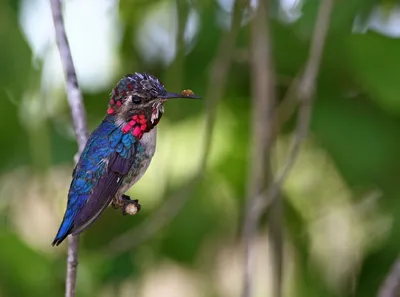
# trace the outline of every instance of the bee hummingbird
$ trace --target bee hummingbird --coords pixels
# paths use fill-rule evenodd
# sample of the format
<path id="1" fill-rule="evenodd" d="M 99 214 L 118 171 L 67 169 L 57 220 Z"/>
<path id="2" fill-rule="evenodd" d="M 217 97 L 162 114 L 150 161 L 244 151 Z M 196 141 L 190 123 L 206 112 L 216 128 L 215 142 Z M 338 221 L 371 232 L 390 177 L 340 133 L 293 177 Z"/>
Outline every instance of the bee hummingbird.
<path id="1" fill-rule="evenodd" d="M 199 98 L 190 90 L 184 90 L 180 94 L 167 92 L 162 83 L 154 76 L 144 73 L 127 74 L 120 80 L 112 91 L 108 107 L 107 114 L 101 123 L 91 134 L 77 164 L 74 169 L 68 196 L 67 207 L 61 224 L 52 245 L 59 245 L 69 234 L 76 235 L 82 232 L 94 222 L 110 203 L 116 208 L 121 208 L 123 214 L 134 214 L 141 209 L 138 200 L 132 200 L 124 193 L 141 178 L 149 166 L 155 152 L 156 142 L 156 127 L 164 112 L 164 103 L 171 98 Z"/>

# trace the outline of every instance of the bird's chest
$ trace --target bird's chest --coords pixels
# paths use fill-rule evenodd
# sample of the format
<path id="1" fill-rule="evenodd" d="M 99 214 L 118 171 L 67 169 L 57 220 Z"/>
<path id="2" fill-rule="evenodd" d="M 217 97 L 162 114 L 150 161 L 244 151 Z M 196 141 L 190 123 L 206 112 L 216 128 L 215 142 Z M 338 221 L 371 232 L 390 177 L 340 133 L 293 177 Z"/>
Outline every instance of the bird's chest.
<path id="1" fill-rule="evenodd" d="M 156 144 L 156 127 L 149 132 L 144 134 L 139 143 L 137 147 L 136 153 L 134 157 L 135 158 L 132 166 L 124 180 L 119 192 L 121 195 L 125 192 L 142 177 L 148 168 L 151 162 L 153 156 L 155 152 Z"/>

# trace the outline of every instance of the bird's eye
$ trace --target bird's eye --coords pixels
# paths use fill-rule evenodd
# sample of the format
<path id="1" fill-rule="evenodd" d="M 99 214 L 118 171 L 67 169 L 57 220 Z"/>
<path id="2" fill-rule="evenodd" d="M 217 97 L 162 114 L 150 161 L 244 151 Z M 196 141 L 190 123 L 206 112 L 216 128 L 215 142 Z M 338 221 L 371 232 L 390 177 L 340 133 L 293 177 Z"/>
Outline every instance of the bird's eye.
<path id="1" fill-rule="evenodd" d="M 141 102 L 141 97 L 137 96 L 132 96 L 132 102 L 136 104 L 142 103 Z"/>

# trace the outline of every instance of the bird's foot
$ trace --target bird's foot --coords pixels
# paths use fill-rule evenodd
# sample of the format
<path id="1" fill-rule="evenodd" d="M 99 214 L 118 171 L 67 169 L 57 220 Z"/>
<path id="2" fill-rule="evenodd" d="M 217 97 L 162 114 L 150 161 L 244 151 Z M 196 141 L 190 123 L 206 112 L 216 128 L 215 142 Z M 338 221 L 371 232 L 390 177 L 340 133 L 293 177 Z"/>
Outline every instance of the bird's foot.
<path id="1" fill-rule="evenodd" d="M 134 215 L 141 210 L 141 206 L 139 203 L 138 199 L 132 200 L 128 199 L 130 200 L 126 200 L 126 201 L 122 208 L 122 214 L 125 215 Z"/>
<path id="2" fill-rule="evenodd" d="M 121 208 L 122 214 L 125 215 L 134 215 L 138 212 L 140 211 L 141 207 L 138 200 L 137 199 L 133 200 L 132 201 L 128 195 L 122 195 L 119 199 L 115 199 L 112 203 L 113 208 L 118 209 L 116 208 Z"/>

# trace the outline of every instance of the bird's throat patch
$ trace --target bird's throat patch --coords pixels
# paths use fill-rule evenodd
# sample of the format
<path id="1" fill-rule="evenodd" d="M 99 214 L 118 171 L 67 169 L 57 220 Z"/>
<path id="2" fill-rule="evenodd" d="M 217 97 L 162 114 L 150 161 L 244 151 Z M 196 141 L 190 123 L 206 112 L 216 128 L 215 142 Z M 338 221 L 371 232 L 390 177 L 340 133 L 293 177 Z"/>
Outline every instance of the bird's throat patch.
<path id="1" fill-rule="evenodd" d="M 136 137 L 140 139 L 143 135 L 143 133 L 147 131 L 149 127 L 148 126 L 148 122 L 144 114 L 140 114 L 142 115 L 133 115 L 131 120 L 122 127 L 122 132 L 125 134 L 129 133 L 129 132 Z"/>

